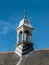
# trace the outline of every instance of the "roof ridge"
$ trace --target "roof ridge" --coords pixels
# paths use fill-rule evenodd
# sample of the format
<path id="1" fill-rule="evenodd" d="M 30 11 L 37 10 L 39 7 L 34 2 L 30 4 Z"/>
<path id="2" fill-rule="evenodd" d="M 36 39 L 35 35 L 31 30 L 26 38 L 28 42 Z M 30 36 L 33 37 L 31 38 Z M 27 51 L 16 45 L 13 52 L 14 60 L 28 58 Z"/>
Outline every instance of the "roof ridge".
<path id="1" fill-rule="evenodd" d="M 0 54 L 7 54 L 16 53 L 13 51 L 9 52 L 0 52 Z"/>
<path id="2" fill-rule="evenodd" d="M 35 52 L 38 51 L 48 51 L 49 49 L 49 48 L 46 48 L 42 49 L 38 49 L 34 50 Z"/>

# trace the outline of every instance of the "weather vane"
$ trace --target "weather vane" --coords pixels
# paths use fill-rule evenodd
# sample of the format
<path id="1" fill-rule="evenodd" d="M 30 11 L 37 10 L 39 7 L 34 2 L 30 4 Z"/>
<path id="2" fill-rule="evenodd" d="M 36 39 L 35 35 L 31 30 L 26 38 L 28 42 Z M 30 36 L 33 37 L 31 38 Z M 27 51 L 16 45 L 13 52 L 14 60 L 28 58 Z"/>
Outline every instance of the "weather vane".
<path id="1" fill-rule="evenodd" d="M 26 10 L 24 10 L 24 19 L 26 19 Z"/>

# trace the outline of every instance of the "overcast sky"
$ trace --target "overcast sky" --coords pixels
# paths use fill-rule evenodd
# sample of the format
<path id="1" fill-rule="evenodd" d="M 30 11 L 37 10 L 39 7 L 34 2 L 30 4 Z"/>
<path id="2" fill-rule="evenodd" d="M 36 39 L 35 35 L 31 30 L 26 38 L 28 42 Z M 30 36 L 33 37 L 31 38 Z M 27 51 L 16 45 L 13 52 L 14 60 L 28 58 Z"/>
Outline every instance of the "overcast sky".
<path id="1" fill-rule="evenodd" d="M 29 19 L 31 24 L 35 29 L 32 34 L 33 34 L 32 38 L 33 36 L 34 49 L 40 49 L 49 48 L 49 0 L 0 0 L 0 52 L 9 51 L 14 51 L 16 47 L 16 28 L 18 25 L 21 19 L 23 19 L 24 15 L 24 10 L 26 10 L 27 19 Z"/>

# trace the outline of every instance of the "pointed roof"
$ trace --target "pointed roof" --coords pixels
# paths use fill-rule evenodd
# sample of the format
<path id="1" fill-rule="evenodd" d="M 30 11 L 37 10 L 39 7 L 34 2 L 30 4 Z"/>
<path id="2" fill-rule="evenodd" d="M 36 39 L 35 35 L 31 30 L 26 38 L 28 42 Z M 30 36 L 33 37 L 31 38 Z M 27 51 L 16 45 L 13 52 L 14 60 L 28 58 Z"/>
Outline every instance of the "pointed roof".
<path id="1" fill-rule="evenodd" d="M 18 28 L 22 26 L 23 25 L 27 26 L 28 27 L 33 28 L 30 23 L 30 22 L 26 17 L 26 11 L 24 11 L 24 18 L 21 20 L 20 21 Z"/>
<path id="2" fill-rule="evenodd" d="M 24 11 L 24 19 L 26 19 L 26 11 Z"/>

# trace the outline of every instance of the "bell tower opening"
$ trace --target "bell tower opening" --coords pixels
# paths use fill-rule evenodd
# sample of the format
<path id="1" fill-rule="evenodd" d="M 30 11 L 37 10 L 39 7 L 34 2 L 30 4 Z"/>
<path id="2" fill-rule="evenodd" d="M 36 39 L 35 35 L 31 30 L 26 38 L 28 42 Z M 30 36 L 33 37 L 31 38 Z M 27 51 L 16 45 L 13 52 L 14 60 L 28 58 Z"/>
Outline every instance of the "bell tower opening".
<path id="1" fill-rule="evenodd" d="M 24 12 L 24 18 L 20 21 L 19 25 L 16 30 L 17 32 L 17 41 L 16 48 L 15 52 L 21 57 L 23 55 L 24 55 L 29 52 L 33 50 L 34 50 L 32 39 L 32 30 L 34 30 L 34 29 L 31 25 L 29 20 L 27 19 L 26 18 L 26 12 Z"/>
<path id="2" fill-rule="evenodd" d="M 22 42 L 22 31 L 20 31 L 19 35 L 20 35 L 19 39 L 20 37 L 20 45 Z"/>
<path id="3" fill-rule="evenodd" d="M 25 32 L 26 38 L 25 36 L 25 41 L 26 43 L 30 43 L 30 33 L 27 29 Z"/>

